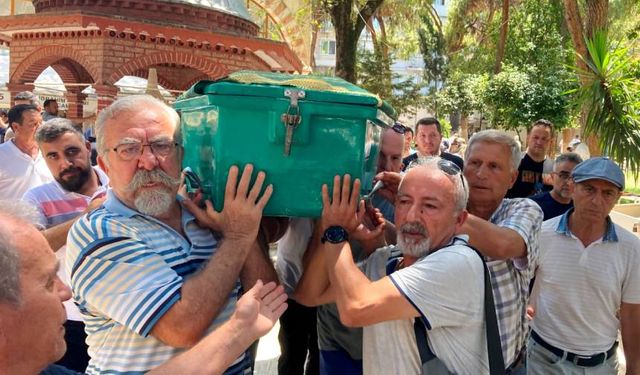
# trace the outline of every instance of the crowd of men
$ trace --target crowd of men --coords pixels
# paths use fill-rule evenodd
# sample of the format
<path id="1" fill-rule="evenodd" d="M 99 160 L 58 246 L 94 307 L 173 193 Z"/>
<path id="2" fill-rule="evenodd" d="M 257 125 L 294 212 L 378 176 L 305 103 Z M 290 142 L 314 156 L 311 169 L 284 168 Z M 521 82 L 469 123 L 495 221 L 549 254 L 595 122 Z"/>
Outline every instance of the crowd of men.
<path id="1" fill-rule="evenodd" d="M 371 198 L 360 200 L 360 179 L 341 174 L 317 190 L 324 204 L 320 218 L 291 218 L 278 244 L 275 266 L 264 247 L 281 235 L 269 233 L 262 212 L 276 186 L 264 186 L 266 175 L 249 165 L 230 168 L 222 211 L 217 212 L 210 202 L 182 195 L 180 119 L 174 109 L 149 96 L 122 97 L 99 113 L 94 129 L 98 165 L 91 165 L 92 146 L 71 121 L 57 117 L 57 103 L 45 102 L 47 122 L 36 97 L 25 94 L 7 114 L 11 135 L 0 147 L 0 290 L 0 374 L 252 373 L 255 359 L 255 341 L 280 319 L 278 374 L 617 374 L 619 332 L 623 343 L 627 374 L 640 374 L 640 242 L 636 236 L 611 221 L 609 215 L 625 187 L 624 173 L 607 157 L 585 159 L 568 152 L 552 160 L 548 156 L 554 129 L 550 122 L 538 119 L 529 130 L 525 155 L 512 136 L 497 130 L 482 130 L 467 140 L 454 136 L 448 151 L 442 149 L 443 129 L 437 118 L 420 119 L 414 130 L 399 123 L 382 131 L 376 179 L 385 185 Z"/>

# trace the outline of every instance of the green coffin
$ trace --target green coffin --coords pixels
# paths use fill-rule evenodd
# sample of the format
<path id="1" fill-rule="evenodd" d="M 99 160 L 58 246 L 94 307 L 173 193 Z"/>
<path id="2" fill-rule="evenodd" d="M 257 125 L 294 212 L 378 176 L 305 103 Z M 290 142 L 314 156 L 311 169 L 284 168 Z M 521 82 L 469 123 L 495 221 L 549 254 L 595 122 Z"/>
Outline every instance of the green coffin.
<path id="1" fill-rule="evenodd" d="M 174 106 L 181 115 L 181 126 L 184 150 L 183 166 L 188 167 L 199 176 L 205 196 L 212 199 L 217 210 L 222 209 L 226 181 L 230 165 L 237 165 L 241 168 L 248 163 L 254 164 L 256 170 L 264 170 L 267 175 L 266 183 L 274 185 L 274 192 L 263 214 L 268 216 L 319 217 L 322 206 L 320 188 L 324 183 L 331 185 L 334 175 L 347 173 L 362 179 L 362 193 L 371 189 L 371 182 L 376 170 L 380 134 L 382 127 L 391 125 L 396 113 L 376 96 L 343 80 L 332 77 L 304 76 L 263 72 L 241 71 L 217 81 L 200 81 L 175 102 Z"/>

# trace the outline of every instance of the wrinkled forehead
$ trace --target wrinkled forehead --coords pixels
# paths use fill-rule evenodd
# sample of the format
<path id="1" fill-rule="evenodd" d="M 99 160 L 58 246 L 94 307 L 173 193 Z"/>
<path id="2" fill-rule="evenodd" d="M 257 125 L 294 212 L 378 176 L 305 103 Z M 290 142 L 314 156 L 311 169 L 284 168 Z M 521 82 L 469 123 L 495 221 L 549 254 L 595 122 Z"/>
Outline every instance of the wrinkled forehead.
<path id="1" fill-rule="evenodd" d="M 436 198 L 447 199 L 452 193 L 454 187 L 452 182 L 442 170 L 435 166 L 429 165 L 419 165 L 408 169 L 401 181 L 398 194 L 416 195 L 421 198 Z"/>
<path id="2" fill-rule="evenodd" d="M 105 139 L 116 139 L 133 138 L 144 141 L 149 141 L 158 138 L 172 138 L 177 130 L 177 124 L 173 122 L 166 111 L 160 109 L 150 108 L 145 109 L 124 111 L 109 119 L 105 124 Z"/>

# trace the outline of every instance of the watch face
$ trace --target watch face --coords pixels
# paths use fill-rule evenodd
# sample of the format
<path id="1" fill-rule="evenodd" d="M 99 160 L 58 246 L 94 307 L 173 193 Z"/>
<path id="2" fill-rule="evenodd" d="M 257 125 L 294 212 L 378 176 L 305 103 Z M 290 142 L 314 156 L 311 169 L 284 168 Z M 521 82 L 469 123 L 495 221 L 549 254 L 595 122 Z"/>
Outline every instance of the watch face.
<path id="1" fill-rule="evenodd" d="M 345 229 L 339 226 L 331 226 L 325 231 L 324 236 L 325 240 L 331 243 L 340 243 L 345 241 L 349 238 Z"/>

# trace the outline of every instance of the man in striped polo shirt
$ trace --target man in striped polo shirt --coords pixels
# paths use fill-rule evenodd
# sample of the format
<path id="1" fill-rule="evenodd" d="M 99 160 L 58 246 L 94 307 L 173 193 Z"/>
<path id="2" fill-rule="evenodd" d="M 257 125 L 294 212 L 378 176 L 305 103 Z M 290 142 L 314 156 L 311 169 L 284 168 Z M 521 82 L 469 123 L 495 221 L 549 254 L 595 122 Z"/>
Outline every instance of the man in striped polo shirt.
<path id="1" fill-rule="evenodd" d="M 98 165 L 109 175 L 111 187 L 104 205 L 76 222 L 69 233 L 66 268 L 70 276 L 74 299 L 84 316 L 87 327 L 90 361 L 87 373 L 137 374 L 145 372 L 163 363 L 194 344 L 207 333 L 227 320 L 233 312 L 242 286 L 246 290 L 258 280 L 271 281 L 277 279 L 273 266 L 256 242 L 262 211 L 272 193 L 272 185 L 261 192 L 265 176 L 263 172 L 258 173 L 254 184 L 250 185 L 252 166 L 246 166 L 238 183 L 239 168 L 233 166 L 229 172 L 223 212 L 215 213 L 209 201 L 206 211 L 177 196 L 180 180 L 182 150 L 180 146 L 179 118 L 176 112 L 162 102 L 149 96 L 130 96 L 118 100 L 101 112 L 95 125 L 98 153 Z M 245 352 L 227 370 L 227 374 L 251 373 L 251 359 Z"/>
<path id="2" fill-rule="evenodd" d="M 22 199 L 34 206 L 39 214 L 38 221 L 43 229 L 43 234 L 61 262 L 65 260 L 67 235 L 69 230 L 78 217 L 101 205 L 108 185 L 108 178 L 100 168 L 92 168 L 90 161 L 90 146 L 80 131 L 75 128 L 69 119 L 55 118 L 40 126 L 37 131 L 35 137 L 45 161 L 56 181 L 35 187 L 27 191 Z M 64 301 L 68 321 L 65 323 L 67 351 L 60 364 L 77 371 L 85 371 L 89 360 L 87 350 L 85 329 L 81 314 L 72 301 Z M 62 267 L 58 271 L 59 278 L 68 286 L 69 280 Z"/>

